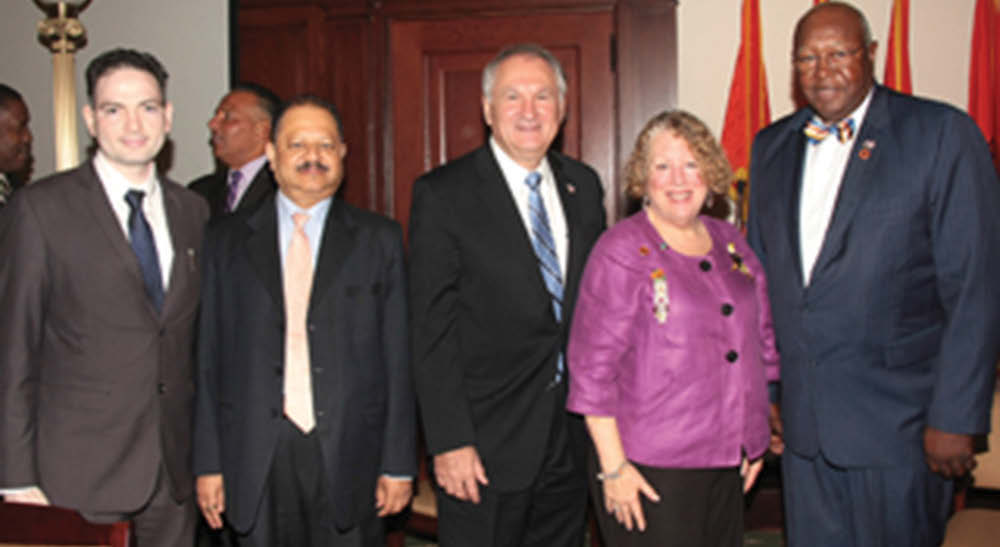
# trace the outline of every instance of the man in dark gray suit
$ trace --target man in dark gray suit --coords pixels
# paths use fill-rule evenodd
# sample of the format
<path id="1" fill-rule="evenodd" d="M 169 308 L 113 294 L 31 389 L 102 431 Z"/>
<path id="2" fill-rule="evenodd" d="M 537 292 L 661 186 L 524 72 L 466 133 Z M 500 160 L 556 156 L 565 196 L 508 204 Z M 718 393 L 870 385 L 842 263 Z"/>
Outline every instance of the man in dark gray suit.
<path id="1" fill-rule="evenodd" d="M 937 546 L 941 540 L 951 501 L 952 480 L 974 466 L 972 435 L 988 431 L 1000 335 L 1000 288 L 995 279 L 1000 267 L 1000 187 L 983 137 L 970 117 L 950 106 L 898 93 L 874 83 L 875 46 L 862 13 L 845 3 L 828 1 L 812 9 L 798 21 L 792 53 L 797 82 L 810 105 L 760 131 L 752 149 L 749 239 L 766 269 L 776 335 L 782 355 L 782 403 L 785 449 L 782 465 L 789 544 L 793 546 Z"/>
<path id="2" fill-rule="evenodd" d="M 199 373 L 194 462 L 200 508 L 210 526 L 222 527 L 222 512 L 247 546 L 380 546 L 384 543 L 381 517 L 402 510 L 411 496 L 411 478 L 416 474 L 415 409 L 408 358 L 406 287 L 400 225 L 388 219 L 353 207 L 333 197 L 343 178 L 343 158 L 347 151 L 335 108 L 309 95 L 291 101 L 278 115 L 266 151 L 280 190 L 256 209 L 222 217 L 208 232 L 198 350 Z"/>
<path id="3" fill-rule="evenodd" d="M 192 353 L 194 324 L 199 300 L 199 269 L 202 233 L 209 212 L 200 197 L 156 173 L 154 161 L 171 126 L 172 106 L 165 98 L 166 71 L 152 55 L 118 48 L 96 57 L 86 69 L 88 101 L 82 114 L 98 148 L 95 157 L 77 168 L 48 177 L 20 190 L 0 217 L 0 272 L 0 404 L 0 484 L 9 500 L 69 507 L 96 522 L 131 520 L 139 547 L 191 545 L 194 530 L 193 477 L 190 468 L 191 427 L 194 395 Z"/>

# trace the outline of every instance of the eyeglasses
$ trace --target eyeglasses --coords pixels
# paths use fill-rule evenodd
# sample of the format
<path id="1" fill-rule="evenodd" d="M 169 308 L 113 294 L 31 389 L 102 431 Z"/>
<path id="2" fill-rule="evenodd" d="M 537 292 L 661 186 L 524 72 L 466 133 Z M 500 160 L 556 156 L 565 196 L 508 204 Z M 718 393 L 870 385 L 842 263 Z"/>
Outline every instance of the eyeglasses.
<path id="1" fill-rule="evenodd" d="M 865 49 L 863 45 L 851 50 L 835 50 L 822 54 L 804 54 L 793 57 L 793 63 L 796 69 L 800 72 L 808 72 L 814 70 L 821 61 L 824 67 L 834 69 L 843 67 L 851 58 L 859 52 Z"/>

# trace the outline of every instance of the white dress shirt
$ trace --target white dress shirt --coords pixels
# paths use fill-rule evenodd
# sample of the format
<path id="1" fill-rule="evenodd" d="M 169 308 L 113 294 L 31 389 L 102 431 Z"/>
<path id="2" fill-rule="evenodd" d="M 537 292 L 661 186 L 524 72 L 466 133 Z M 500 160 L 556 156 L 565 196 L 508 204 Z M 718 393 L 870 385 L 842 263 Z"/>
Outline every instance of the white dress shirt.
<path id="1" fill-rule="evenodd" d="M 151 229 L 158 256 L 164 293 L 168 290 L 170 274 L 174 257 L 174 251 L 163 201 L 163 194 L 160 186 L 161 182 L 157 179 L 155 169 L 151 169 L 149 177 L 140 185 L 134 184 L 116 170 L 99 149 L 94 158 L 93 163 L 104 190 L 126 238 L 129 239 L 128 219 L 131 209 L 124 197 L 129 190 L 139 190 L 145 192 L 142 204 L 143 213 Z"/>
<path id="2" fill-rule="evenodd" d="M 864 100 L 848 117 L 853 119 L 855 129 L 851 138 L 843 143 L 833 134 L 817 143 L 807 141 L 803 171 L 799 218 L 801 263 L 804 285 L 808 286 L 814 266 L 820 252 L 833 212 L 843 177 L 850 158 L 850 153 L 859 132 L 872 97 L 874 88 L 872 88 Z"/>
<path id="3" fill-rule="evenodd" d="M 499 165 L 505 180 L 516 204 L 529 239 L 532 237 L 532 231 L 529 200 L 531 191 L 524 181 L 530 172 L 538 172 L 541 176 L 539 188 L 554 240 L 562 277 L 565 284 L 568 253 L 568 230 L 555 179 L 545 156 L 534 170 L 527 170 L 509 157 L 491 136 L 490 145 Z"/>

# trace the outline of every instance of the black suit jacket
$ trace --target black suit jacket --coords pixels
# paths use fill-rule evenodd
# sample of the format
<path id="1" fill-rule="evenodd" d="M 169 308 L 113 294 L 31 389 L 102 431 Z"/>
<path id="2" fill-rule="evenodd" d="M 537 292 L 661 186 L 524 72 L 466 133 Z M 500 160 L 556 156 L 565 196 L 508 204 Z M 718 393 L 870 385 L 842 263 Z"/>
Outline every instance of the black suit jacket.
<path id="1" fill-rule="evenodd" d="M 410 272 L 415 380 L 429 451 L 434 454 L 473 444 L 483 460 L 491 485 L 503 489 L 522 489 L 532 482 L 540 467 L 554 412 L 564 409 L 565 381 L 555 389 L 545 389 L 555 376 L 557 355 L 564 350 L 569 321 L 557 322 L 530 240 L 511 193 L 488 145 L 419 177 L 414 186 L 410 230 Z M 606 225 L 599 176 L 586 165 L 551 151 L 547 157 L 555 176 L 568 229 L 569 253 L 564 291 L 563 318 L 571 318 L 580 276 L 590 248 Z"/>
<path id="2" fill-rule="evenodd" d="M 188 187 L 205 198 L 209 205 L 212 219 L 217 218 L 227 213 L 225 209 L 228 191 L 227 170 L 221 170 L 203 176 L 191 182 Z M 266 161 L 252 181 L 237 204 L 236 211 L 249 211 L 257 208 L 276 189 L 276 183 L 269 165 Z"/>
<path id="3" fill-rule="evenodd" d="M 968 116 L 949 106 L 900 94 L 878 86 L 853 146 L 832 216 L 808 286 L 802 280 L 799 235 L 799 202 L 806 142 L 802 129 L 814 112 L 804 109 L 762 130 L 754 142 L 751 169 L 752 191 L 748 238 L 766 269 L 775 329 L 782 356 L 782 408 L 785 442 L 789 450 L 808 457 L 821 453 L 832 463 L 845 466 L 923 465 L 923 431 L 927 425 L 957 434 L 987 432 L 1000 334 L 1000 287 L 995 280 L 1000 268 L 1000 186 L 980 131 Z"/>
<path id="4" fill-rule="evenodd" d="M 193 336 L 199 297 L 201 242 L 208 211 L 200 197 L 161 177 L 164 206 L 175 254 L 161 314 L 154 309 L 146 294 L 139 264 L 90 161 L 75 169 L 59 173 L 20 189 L 0 216 L 0 307 L 0 432 L 0 487 L 39 485 L 53 504 L 90 512 L 126 513 L 138 510 L 148 501 L 163 463 L 175 498 L 181 501 L 192 493 L 193 480 L 190 468 L 191 424 L 194 401 Z"/>
<path id="5" fill-rule="evenodd" d="M 374 492 L 378 474 L 416 475 L 415 410 L 408 357 L 407 307 L 401 230 L 397 223 L 334 199 L 328 214 L 316 266 L 308 316 L 309 341 L 317 435 L 322 448 L 333 521 L 344 530 L 374 506 Z M 283 410 L 284 309 L 275 197 L 253 211 L 225 216 L 208 231 L 197 359 L 199 376 L 195 429 L 194 474 L 223 473 L 229 523 L 244 532 L 253 524 L 275 449 Z"/>

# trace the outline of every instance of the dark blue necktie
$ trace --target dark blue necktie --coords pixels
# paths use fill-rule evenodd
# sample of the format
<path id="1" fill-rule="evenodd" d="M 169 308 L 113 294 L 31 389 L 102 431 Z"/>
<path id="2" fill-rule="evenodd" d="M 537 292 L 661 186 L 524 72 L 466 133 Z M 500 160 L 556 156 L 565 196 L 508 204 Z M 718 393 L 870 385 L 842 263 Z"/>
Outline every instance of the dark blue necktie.
<path id="1" fill-rule="evenodd" d="M 532 231 L 532 243 L 543 279 L 550 296 L 554 315 L 557 321 L 562 322 L 563 283 L 558 258 L 556 254 L 554 238 L 539 187 L 541 180 L 541 175 L 537 172 L 532 172 L 526 178 L 524 182 L 530 189 L 529 203 L 530 219 Z M 562 353 L 560 353 L 557 363 L 557 371 L 555 382 L 560 382 L 564 366 Z"/>
<path id="2" fill-rule="evenodd" d="M 130 208 L 128 223 L 130 243 L 138 259 L 147 294 L 157 312 L 161 312 L 164 295 L 161 273 L 158 255 L 150 226 L 145 217 L 141 206 L 145 193 L 138 190 L 129 190 L 126 194 L 125 199 Z"/>

